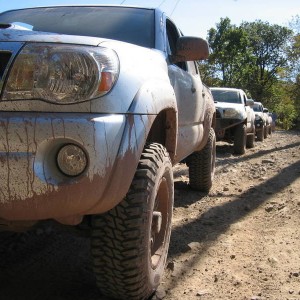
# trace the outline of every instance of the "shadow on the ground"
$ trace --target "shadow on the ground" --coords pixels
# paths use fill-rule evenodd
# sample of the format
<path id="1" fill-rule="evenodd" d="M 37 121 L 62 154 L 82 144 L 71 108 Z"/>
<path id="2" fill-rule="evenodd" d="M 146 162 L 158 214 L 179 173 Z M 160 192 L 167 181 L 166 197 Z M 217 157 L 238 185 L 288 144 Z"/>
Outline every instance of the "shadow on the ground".
<path id="1" fill-rule="evenodd" d="M 217 237 L 226 232 L 232 224 L 234 224 L 261 205 L 263 205 L 274 194 L 279 192 L 297 179 L 300 175 L 300 161 L 298 161 L 281 170 L 281 172 L 268 180 L 255 187 L 256 191 L 272 190 L 272 193 L 262 193 L 258 196 L 252 196 L 255 190 L 252 188 L 242 193 L 233 200 L 222 205 L 214 206 L 208 209 L 206 213 L 202 214 L 198 219 L 186 223 L 181 227 L 173 228 L 172 233 L 169 254 L 170 259 L 174 258 L 186 251 L 189 243 L 194 242 L 200 242 L 204 244 L 202 251 L 203 253 L 216 241 Z M 183 267 L 182 274 L 188 269 L 193 267 L 201 257 L 201 251 L 194 259 L 194 261 L 190 262 L 188 267 Z M 166 287 L 167 289 L 172 288 L 182 279 L 180 277 L 172 281 L 172 286 Z M 183 200 L 178 199 L 174 200 L 179 202 Z M 292 147 L 282 147 L 285 148 L 295 147 L 294 143 Z"/>
<path id="2" fill-rule="evenodd" d="M 85 238 L 76 236 L 66 231 L 61 230 L 59 227 L 48 232 L 44 232 L 40 229 L 26 233 L 9 234 L 4 232 L 0 233 L 0 300 L 106 300 L 108 299 L 101 295 L 97 287 L 92 269 L 92 265 L 90 258 L 89 240 Z"/>
<path id="3" fill-rule="evenodd" d="M 246 160 L 259 157 L 273 153 L 271 154 L 273 154 L 277 152 L 293 148 L 300 146 L 300 142 L 296 142 L 296 143 L 291 144 L 280 147 L 276 147 L 271 149 L 264 150 L 260 150 L 251 154 L 245 155 L 236 155 L 232 157 L 232 156 L 229 157 L 232 164 Z M 233 155 L 233 151 L 226 146 L 221 145 L 223 146 L 217 146 L 217 156 L 218 158 L 218 154 L 223 157 L 225 156 L 221 154 L 227 153 L 225 154 L 232 153 Z"/>

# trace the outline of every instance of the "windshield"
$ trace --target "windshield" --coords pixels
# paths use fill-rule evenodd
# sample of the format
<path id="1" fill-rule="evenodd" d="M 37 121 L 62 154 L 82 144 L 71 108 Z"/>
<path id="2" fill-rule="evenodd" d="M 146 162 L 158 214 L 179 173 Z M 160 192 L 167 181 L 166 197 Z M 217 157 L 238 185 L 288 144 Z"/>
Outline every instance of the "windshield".
<path id="1" fill-rule="evenodd" d="M 242 100 L 238 91 L 220 90 L 213 90 L 213 89 L 211 90 L 214 100 L 214 101 L 219 102 L 233 103 L 237 103 L 241 104 L 242 102 Z"/>
<path id="2" fill-rule="evenodd" d="M 63 34 L 89 36 L 113 39 L 130 43 L 149 48 L 154 48 L 154 10 L 147 9 L 120 7 L 95 7 L 97 6 L 83 7 L 76 6 L 72 7 L 66 7 L 36 8 L 10 11 L 0 14 L 0 24 L 7 23 L 20 25 L 25 28 L 35 31 L 41 31 Z"/>
<path id="3" fill-rule="evenodd" d="M 262 105 L 257 104 L 253 104 L 255 105 L 252 107 L 255 112 L 263 112 L 263 110 L 261 106 Z"/>

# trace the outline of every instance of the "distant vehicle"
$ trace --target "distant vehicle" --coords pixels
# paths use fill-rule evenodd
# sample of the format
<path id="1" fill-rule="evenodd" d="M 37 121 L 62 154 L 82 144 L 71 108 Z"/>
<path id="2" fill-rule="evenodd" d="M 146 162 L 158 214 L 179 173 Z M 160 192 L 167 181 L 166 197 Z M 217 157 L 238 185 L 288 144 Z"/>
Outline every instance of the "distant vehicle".
<path id="1" fill-rule="evenodd" d="M 217 141 L 223 140 L 232 143 L 233 141 L 234 152 L 238 154 L 244 154 L 246 147 L 250 148 L 254 147 L 255 135 L 255 115 L 253 110 L 251 107 L 254 103 L 253 99 L 248 99 L 245 92 L 240 89 L 231 88 L 211 87 L 211 92 L 212 92 L 216 107 L 216 133 Z"/>
<path id="2" fill-rule="evenodd" d="M 211 188 L 215 169 L 215 105 L 209 88 L 202 83 L 196 61 L 206 59 L 209 53 L 208 43 L 200 38 L 183 36 L 173 21 L 158 9 L 117 6 L 57 6 L 7 11 L 0 14 L 0 123 L 0 165 L 0 230 L 26 230 L 38 222 L 50 219 L 72 228 L 85 231 L 91 239 L 91 251 L 96 281 L 102 293 L 116 299 L 137 300 L 147 299 L 152 295 L 162 279 L 170 241 L 174 193 L 172 166 L 184 159 L 189 167 L 190 187 L 206 192 Z"/>
<path id="3" fill-rule="evenodd" d="M 268 115 L 269 115 L 269 119 L 271 123 L 271 132 L 274 132 L 276 127 L 276 114 L 271 112 L 269 112 Z"/>
<path id="4" fill-rule="evenodd" d="M 264 133 L 264 137 L 267 138 L 268 135 L 271 135 L 272 131 L 272 119 L 269 114 L 269 110 L 268 109 L 264 107 L 263 111 L 266 119 L 266 125 Z"/>
<path id="5" fill-rule="evenodd" d="M 255 122 L 256 134 L 258 141 L 263 141 L 267 136 L 267 131 L 269 127 L 268 125 L 269 123 L 268 117 L 263 106 L 261 102 L 254 102 L 253 109 L 255 113 Z"/>

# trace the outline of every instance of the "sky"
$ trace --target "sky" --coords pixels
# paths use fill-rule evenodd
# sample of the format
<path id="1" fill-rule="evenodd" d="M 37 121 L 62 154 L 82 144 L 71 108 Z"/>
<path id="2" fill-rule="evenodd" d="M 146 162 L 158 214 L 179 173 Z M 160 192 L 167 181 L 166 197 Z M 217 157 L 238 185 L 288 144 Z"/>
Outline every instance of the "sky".
<path id="1" fill-rule="evenodd" d="M 208 30 L 213 27 L 215 29 L 221 18 L 229 17 L 232 24 L 239 25 L 244 21 L 253 21 L 260 20 L 279 25 L 286 26 L 296 15 L 300 15 L 300 0 L 208 0 L 117 0 L 90 0 L 86 1 L 82 0 L 29 0 L 25 1 L 15 0 L 0 0 L 0 12 L 11 9 L 39 6 L 71 4 L 121 4 L 126 5 L 159 7 L 170 16 L 185 35 L 194 36 L 199 36 L 206 39 Z"/>

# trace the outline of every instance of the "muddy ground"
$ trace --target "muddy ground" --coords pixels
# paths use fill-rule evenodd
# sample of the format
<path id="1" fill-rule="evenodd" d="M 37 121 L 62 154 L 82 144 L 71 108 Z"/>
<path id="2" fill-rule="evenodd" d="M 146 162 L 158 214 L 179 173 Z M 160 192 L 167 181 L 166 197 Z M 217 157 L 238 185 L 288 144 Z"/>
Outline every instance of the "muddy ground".
<path id="1" fill-rule="evenodd" d="M 277 131 L 263 142 L 257 142 L 255 149 L 248 149 L 245 155 L 237 156 L 232 154 L 232 147 L 225 143 L 217 143 L 217 166 L 214 186 L 208 195 L 190 190 L 188 186 L 188 174 L 186 166 L 182 164 L 175 166 L 175 201 L 173 227 L 168 262 L 163 281 L 153 299 L 178 300 L 227 300 L 258 300 L 262 299 L 281 300 L 287 299 L 292 300 L 300 300 L 300 133 Z M 79 237 L 51 225 L 46 225 L 26 233 L 14 234 L 0 233 L 0 300 L 106 300 L 96 288 L 89 258 L 89 243 L 87 238 Z"/>

